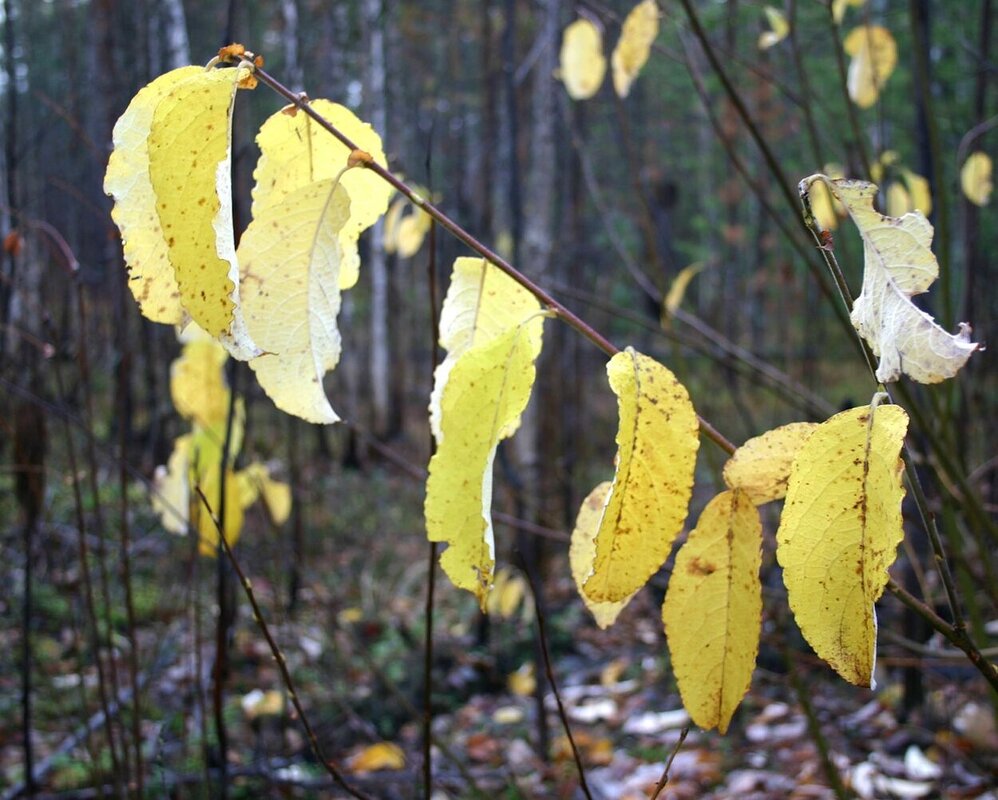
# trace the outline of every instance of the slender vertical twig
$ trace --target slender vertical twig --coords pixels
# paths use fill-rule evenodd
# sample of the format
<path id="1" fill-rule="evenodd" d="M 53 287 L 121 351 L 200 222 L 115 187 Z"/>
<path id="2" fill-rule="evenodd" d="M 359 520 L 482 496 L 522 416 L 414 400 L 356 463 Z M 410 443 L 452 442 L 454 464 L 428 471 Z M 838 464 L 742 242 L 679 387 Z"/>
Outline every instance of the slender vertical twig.
<path id="1" fill-rule="evenodd" d="M 672 765 L 687 737 L 690 731 L 690 726 L 687 725 L 682 728 L 678 739 L 666 763 L 663 773 L 649 800 L 656 800 L 667 785 L 670 777 L 670 773 Z"/>

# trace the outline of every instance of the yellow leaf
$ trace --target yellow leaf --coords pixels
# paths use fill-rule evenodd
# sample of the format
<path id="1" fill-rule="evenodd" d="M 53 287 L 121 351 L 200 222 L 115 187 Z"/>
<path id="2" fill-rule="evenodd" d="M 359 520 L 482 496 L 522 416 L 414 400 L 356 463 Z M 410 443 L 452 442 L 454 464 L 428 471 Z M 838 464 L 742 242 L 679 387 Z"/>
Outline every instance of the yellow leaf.
<path id="1" fill-rule="evenodd" d="M 240 704 L 247 719 L 252 720 L 264 716 L 276 716 L 282 714 L 284 710 L 284 696 L 283 692 L 272 690 L 265 692 L 256 689 L 243 696 Z"/>
<path id="2" fill-rule="evenodd" d="M 777 558 L 782 567 L 790 605 L 800 630 L 813 649 L 845 679 L 859 686 L 873 686 L 877 628 L 874 604 L 882 594 L 903 533 L 901 512 L 903 467 L 899 455 L 909 419 L 898 405 L 862 406 L 837 414 L 818 427 L 798 453 L 791 472 L 788 491 L 777 535 Z"/>
<path id="3" fill-rule="evenodd" d="M 239 305 L 239 274 L 233 235 L 230 158 L 232 109 L 238 81 L 246 69 L 203 69 L 179 81 L 162 96 L 154 109 L 147 142 L 149 155 L 148 172 L 168 259 L 173 267 L 183 307 L 204 330 L 221 341 L 232 356 L 244 361 L 260 353 L 246 329 Z"/>
<path id="4" fill-rule="evenodd" d="M 534 673 L 534 666 L 532 662 L 526 662 L 519 668 L 508 676 L 507 683 L 509 689 L 512 694 L 523 697 L 527 697 L 532 695 L 536 688 L 536 677 Z"/>
<path id="5" fill-rule="evenodd" d="M 895 380 L 903 373 L 920 383 L 936 383 L 955 375 L 978 345 L 969 341 L 970 326 L 961 322 L 958 334 L 950 334 L 937 325 L 932 317 L 915 306 L 909 298 L 926 291 L 938 275 L 938 264 L 930 248 L 933 228 L 920 212 L 911 212 L 899 218 L 886 217 L 872 208 L 877 186 L 863 181 L 833 180 L 819 173 L 801 181 L 801 190 L 808 190 L 817 181 L 822 181 L 845 207 L 859 230 L 864 244 L 864 274 L 862 291 L 853 306 L 851 317 L 854 326 L 880 360 L 875 377 L 883 383 Z"/>
<path id="6" fill-rule="evenodd" d="M 221 493 L 219 464 L 215 464 L 201 470 L 197 483 L 208 502 L 209 512 L 199 497 L 195 497 L 192 515 L 199 533 L 199 552 L 201 556 L 214 557 L 217 553 L 219 545 L 218 530 L 215 520 L 221 513 Z M 232 548 L 236 543 L 241 533 L 244 519 L 244 495 L 242 485 L 235 472 L 231 468 L 226 470 L 224 487 L 225 493 L 224 526 L 226 543 Z"/>
<path id="7" fill-rule="evenodd" d="M 659 11 L 655 0 L 642 0 L 630 12 L 623 23 L 620 37 L 611 56 L 612 73 L 614 86 L 617 95 L 622 98 L 627 96 L 634 81 L 649 58 L 651 47 L 658 35 L 659 29 Z"/>
<path id="8" fill-rule="evenodd" d="M 286 483 L 273 479 L 267 466 L 258 462 L 253 462 L 240 473 L 254 488 L 253 493 L 243 502 L 244 508 L 252 503 L 258 496 L 262 498 L 271 519 L 276 525 L 282 524 L 289 518 L 292 502 L 291 486 Z"/>
<path id="9" fill-rule="evenodd" d="M 113 147 L 104 181 L 104 191 L 114 199 L 112 217 L 121 232 L 125 262 L 129 273 L 129 286 L 144 316 L 155 322 L 178 325 L 185 318 L 176 277 L 168 254 L 167 239 L 164 235 L 156 205 L 156 196 L 149 178 L 149 149 L 148 140 L 155 110 L 160 101 L 181 82 L 204 72 L 203 67 L 189 66 L 173 70 L 159 77 L 139 91 L 115 125 L 112 136 Z"/>
<path id="10" fill-rule="evenodd" d="M 832 12 L 834 20 L 839 25 L 844 17 L 846 9 L 850 6 L 855 7 L 861 7 L 867 0 L 832 0 Z"/>
<path id="11" fill-rule="evenodd" d="M 193 434 L 187 434 L 177 438 L 167 465 L 157 467 L 154 478 L 151 504 L 154 512 L 159 516 L 164 529 L 178 535 L 187 535 L 190 513 L 191 491 L 189 477 L 190 454 Z"/>
<path id="12" fill-rule="evenodd" d="M 494 565 L 494 541 L 491 521 L 492 465 L 498 442 L 514 433 L 534 381 L 534 362 L 540 351 L 543 320 L 539 303 L 534 296 L 494 266 L 480 259 L 460 258 L 455 261 L 451 282 L 440 316 L 440 344 L 449 352 L 437 369 L 430 405 L 431 426 L 439 448 L 430 463 L 425 510 L 429 540 L 449 542 L 440 564 L 456 586 L 474 592 L 483 608 L 492 580 Z"/>
<path id="13" fill-rule="evenodd" d="M 793 461 L 800 447 L 817 427 L 817 423 L 797 422 L 778 427 L 747 441 L 735 451 L 723 468 L 724 481 L 729 488 L 745 490 L 756 506 L 785 497 L 788 478 Z"/>
<path id="14" fill-rule="evenodd" d="M 911 202 L 909 210 L 916 210 L 927 216 L 932 213 L 932 202 L 929 184 L 927 178 L 907 169 L 901 169 L 901 175 L 909 193 Z"/>
<path id="15" fill-rule="evenodd" d="M 249 363 L 263 389 L 280 409 L 314 423 L 331 423 L 340 419 L 330 405 L 322 386 L 323 376 L 339 362 L 341 342 L 336 320 L 340 308 L 339 273 L 342 255 L 341 229 L 350 215 L 350 202 L 345 190 L 330 177 L 301 187 L 283 196 L 280 201 L 262 208 L 245 232 L 239 245 L 243 272 L 243 310 L 253 337 L 266 352 Z"/>
<path id="16" fill-rule="evenodd" d="M 663 323 L 673 316 L 684 298 L 686 290 L 694 277 L 707 266 L 702 262 L 695 262 L 681 270 L 673 280 L 665 297 L 663 308 Z"/>
<path id="17" fill-rule="evenodd" d="M 758 41 L 758 47 L 762 50 L 769 49 L 787 37 L 790 29 L 789 24 L 784 15 L 780 10 L 772 6 L 765 6 L 763 10 L 767 18 L 770 30 L 760 34 Z"/>
<path id="18" fill-rule="evenodd" d="M 587 570 L 583 590 L 590 600 L 603 603 L 622 602 L 643 586 L 665 560 L 685 520 L 692 491 L 694 466 L 699 443 L 697 418 L 686 390 L 669 370 L 652 359 L 629 348 L 610 359 L 607 370 L 611 388 L 618 397 L 619 426 L 616 439 L 618 447 L 615 476 L 595 534 L 595 554 L 591 568 Z"/>
<path id="19" fill-rule="evenodd" d="M 579 19 L 567 26 L 563 34 L 563 39 L 560 55 L 560 76 L 570 97 L 576 100 L 588 99 L 597 93 L 603 81 L 606 70 L 606 60 L 603 53 L 602 34 L 598 27 L 588 19 Z"/>
<path id="20" fill-rule="evenodd" d="M 422 209 L 415 207 L 405 197 L 399 197 L 391 205 L 385 218 L 384 246 L 387 253 L 397 253 L 400 258 L 409 258 L 416 254 L 432 224 L 432 218 Z M 411 209 L 408 214 L 402 214 L 407 208 Z"/>
<path id="21" fill-rule="evenodd" d="M 988 203 L 993 189 L 992 172 L 992 159 L 983 151 L 978 151 L 971 154 L 964 163 L 960 174 L 962 191 L 969 201 L 978 206 L 983 206 Z"/>
<path id="22" fill-rule="evenodd" d="M 886 211 L 889 216 L 898 217 L 902 216 L 910 211 L 914 210 L 912 199 L 906 189 L 901 183 L 894 181 L 888 187 L 886 193 Z"/>
<path id="23" fill-rule="evenodd" d="M 715 727 L 724 735 L 735 710 L 749 688 L 758 650 L 762 615 L 762 600 L 759 573 L 761 562 L 762 532 L 761 519 L 748 494 L 737 489 L 723 492 L 712 499 L 702 513 L 697 525 L 677 554 L 662 610 L 672 664 L 684 706 L 695 723 L 706 730 Z"/>
<path id="24" fill-rule="evenodd" d="M 230 393 L 224 377 L 224 364 L 228 357 L 227 353 L 214 339 L 204 338 L 190 341 L 184 345 L 181 356 L 172 363 L 170 384 L 171 394 L 174 406 L 181 416 L 199 426 L 209 427 L 223 423 L 228 413 L 230 402 Z"/>
<path id="25" fill-rule="evenodd" d="M 596 555 L 595 538 L 612 483 L 606 480 L 594 488 L 582 503 L 572 534 L 569 553 L 572 575 L 583 602 L 592 614 L 598 626 L 604 630 L 614 623 L 619 613 L 630 601 L 634 595 L 633 592 L 620 601 L 603 602 L 592 600 L 582 589 L 590 573 Z"/>
<path id="26" fill-rule="evenodd" d="M 877 25 L 865 25 L 853 29 L 844 40 L 843 45 L 844 49 L 851 57 L 847 78 L 849 96 L 860 108 L 868 108 L 875 104 L 881 90 L 897 64 L 897 45 L 892 35 L 887 29 Z"/>
<path id="27" fill-rule="evenodd" d="M 335 178 L 347 165 L 352 152 L 302 111 L 292 116 L 281 112 L 274 113 L 260 129 L 256 139 L 262 153 L 254 172 L 253 206 L 252 213 L 255 219 L 266 208 L 282 202 L 288 195 L 314 182 Z M 374 172 L 358 167 L 347 170 L 340 179 L 350 199 L 350 216 L 340 232 L 343 257 L 339 278 L 339 289 L 349 289 L 357 282 L 359 271 L 358 236 L 386 212 L 393 188 Z M 346 107 L 322 98 L 310 102 L 311 107 L 343 133 L 382 167 L 387 166 L 380 136 L 369 124 L 361 121 Z"/>
<path id="28" fill-rule="evenodd" d="M 352 772 L 357 774 L 382 770 L 400 770 L 405 768 L 405 757 L 403 752 L 395 743 L 381 742 L 365 747 L 349 759 L 347 765 Z"/>
<path id="29" fill-rule="evenodd" d="M 496 572 L 493 585 L 493 589 L 488 598 L 487 607 L 488 613 L 506 619 L 511 619 L 520 607 L 526 595 L 526 583 L 524 579 L 510 569 L 503 567 Z"/>

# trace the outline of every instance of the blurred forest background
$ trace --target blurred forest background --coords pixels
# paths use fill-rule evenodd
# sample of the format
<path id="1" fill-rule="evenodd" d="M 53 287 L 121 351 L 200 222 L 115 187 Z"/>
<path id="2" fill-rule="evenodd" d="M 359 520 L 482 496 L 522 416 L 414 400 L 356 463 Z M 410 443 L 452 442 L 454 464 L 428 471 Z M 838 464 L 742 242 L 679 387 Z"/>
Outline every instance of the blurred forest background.
<path id="1" fill-rule="evenodd" d="M 669 366 L 688 388 L 696 409 L 736 444 L 786 421 L 824 419 L 844 407 L 866 403 L 875 390 L 816 246 L 800 223 L 797 181 L 823 170 L 911 189 L 911 172 L 927 180 L 941 278 L 922 304 L 949 330 L 969 320 L 977 342 L 993 341 L 998 295 L 994 201 L 980 208 L 960 192 L 960 169 L 970 152 L 998 153 L 994 3 L 873 0 L 848 5 L 840 26 L 825 2 L 772 2 L 790 23 L 787 38 L 760 48 L 771 22 L 761 1 L 662 2 L 662 32 L 628 97 L 618 98 L 609 79 L 591 100 L 572 101 L 557 76 L 562 30 L 581 15 L 601 25 L 608 56 L 632 2 L 552 0 L 274 0 L 186 3 L 177 0 L 4 0 L 0 54 L 0 235 L 4 236 L 0 299 L 0 796 L 125 797 L 289 796 L 336 796 L 287 704 L 258 705 L 283 683 L 227 562 L 200 558 L 188 539 L 167 533 L 150 505 L 151 479 L 185 429 L 170 400 L 170 368 L 180 349 L 174 329 L 143 320 L 128 289 L 119 238 L 102 185 L 115 121 L 139 88 L 172 67 L 208 61 L 223 43 L 243 42 L 290 88 L 345 104 L 380 131 L 392 170 L 427 189 L 447 213 L 620 346 L 633 345 Z M 417 797 L 420 778 L 424 612 L 430 570 L 422 518 L 422 480 L 430 449 L 426 412 L 434 362 L 431 301 L 438 304 L 460 243 L 436 230 L 410 258 L 386 252 L 381 222 L 361 239 L 362 275 L 342 307 L 343 358 L 325 386 L 344 423 L 321 429 L 276 411 L 243 363 L 228 366 L 228 381 L 247 403 L 245 457 L 266 461 L 293 489 L 291 518 L 275 526 L 261 508 L 249 512 L 236 553 L 295 678 L 319 741 L 372 797 Z M 547 688 L 524 563 L 534 565 L 554 668 L 565 685 L 595 796 L 640 797 L 659 777 L 684 720 L 642 714 L 679 709 L 653 590 L 643 592 L 612 630 L 600 634 L 576 597 L 567 566 L 567 535 L 585 492 L 612 474 L 616 407 L 604 379 L 605 356 L 566 327 L 549 322 L 530 422 L 496 462 L 497 558 L 512 589 L 488 620 L 443 580 L 437 581 L 433 668 L 435 759 L 441 796 L 572 797 L 579 783 L 559 722 L 542 711 Z M 797 639 L 769 544 L 763 560 L 767 618 L 757 680 L 727 739 L 694 731 L 684 743 L 664 797 L 984 796 L 998 764 L 993 695 L 977 673 L 888 597 L 881 617 L 881 691 L 847 688 Z M 911 439 L 977 644 L 993 656 L 998 639 L 995 587 L 996 387 L 991 352 L 982 352 L 955 380 L 937 387 L 906 386 L 901 401 L 914 419 Z M 857 108 L 846 93 L 844 36 L 863 23 L 885 26 L 897 42 L 898 64 L 871 108 Z M 233 168 L 237 234 L 247 222 L 257 128 L 284 101 L 261 86 L 236 101 Z M 914 593 L 946 615 L 925 535 L 913 521 L 897 571 Z M 834 232 L 834 250 L 855 295 L 863 272 L 860 238 L 845 220 Z M 725 454 L 705 442 L 698 465 L 698 487 L 717 485 Z M 370 745 L 393 741 L 406 760 L 370 773 Z M 677 274 L 700 264 L 676 311 L 662 309 Z M 863 795 L 869 776 L 929 787 L 920 795 L 899 784 Z M 932 756 L 919 776 L 903 763 L 911 746 Z M 697 489 L 691 520 L 712 492 Z"/>

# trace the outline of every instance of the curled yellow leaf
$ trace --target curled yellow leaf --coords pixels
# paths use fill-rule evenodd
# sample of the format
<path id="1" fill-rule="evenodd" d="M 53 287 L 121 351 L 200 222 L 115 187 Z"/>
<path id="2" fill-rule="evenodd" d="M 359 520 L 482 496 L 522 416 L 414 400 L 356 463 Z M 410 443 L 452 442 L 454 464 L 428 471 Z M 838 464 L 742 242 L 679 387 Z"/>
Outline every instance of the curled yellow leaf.
<path id="1" fill-rule="evenodd" d="M 978 206 L 983 206 L 988 203 L 993 189 L 992 170 L 992 159 L 983 151 L 978 151 L 971 154 L 963 164 L 960 175 L 962 191 L 969 201 Z"/>
<path id="2" fill-rule="evenodd" d="M 792 467 L 786 500 L 777 535 L 777 557 L 782 569 L 790 606 L 799 627 L 811 647 L 845 679 L 859 686 L 873 686 L 877 625 L 874 604 L 882 594 L 903 533 L 901 513 L 903 465 L 899 456 L 909 418 L 898 405 L 857 407 L 836 415 L 820 425 L 802 446 Z"/>
<path id="3" fill-rule="evenodd" d="M 606 70 L 606 59 L 603 53 L 602 34 L 599 28 L 589 19 L 579 19 L 567 26 L 563 34 L 563 39 L 560 55 L 560 76 L 570 97 L 577 100 L 588 99 L 597 93 L 603 81 Z"/>
<path id="4" fill-rule="evenodd" d="M 792 464 L 800 447 L 817 427 L 817 423 L 797 422 L 781 426 L 746 441 L 729 459 L 723 469 L 723 477 L 726 485 L 731 489 L 742 489 L 758 505 L 784 497 Z"/>
<path id="5" fill-rule="evenodd" d="M 761 33 L 758 40 L 758 48 L 762 50 L 768 49 L 774 46 L 786 38 L 789 33 L 790 28 L 787 20 L 782 11 L 772 6 L 767 5 L 763 9 L 770 27 L 770 30 Z"/>
<path id="6" fill-rule="evenodd" d="M 609 382 L 618 399 L 617 466 L 609 496 L 596 522 L 595 551 L 592 564 L 584 572 L 583 594 L 598 604 L 622 602 L 643 586 L 665 560 L 685 521 L 692 490 L 694 468 L 699 442 L 697 417 L 685 388 L 666 367 L 630 348 L 612 357 L 607 366 Z"/>
<path id="7" fill-rule="evenodd" d="M 853 29 L 843 41 L 844 50 L 851 56 L 847 77 L 848 93 L 853 102 L 862 108 L 868 108 L 875 104 L 883 87 L 895 68 L 898 56 L 896 43 L 893 36 L 886 28 L 876 25 L 864 25 Z"/>
<path id="8" fill-rule="evenodd" d="M 641 0 L 629 13 L 623 23 L 620 37 L 611 56 L 611 63 L 614 88 L 618 96 L 622 98 L 627 96 L 633 84 L 650 55 L 651 47 L 658 35 L 659 29 L 659 10 L 655 0 Z"/>
<path id="9" fill-rule="evenodd" d="M 696 526 L 677 554 L 662 610 L 672 664 L 684 706 L 694 722 L 705 730 L 715 727 L 724 735 L 734 712 L 749 688 L 758 650 L 762 613 L 761 585 L 759 575 L 761 562 L 762 528 L 758 512 L 748 494 L 738 489 L 723 492 L 712 499 L 702 513 Z"/>

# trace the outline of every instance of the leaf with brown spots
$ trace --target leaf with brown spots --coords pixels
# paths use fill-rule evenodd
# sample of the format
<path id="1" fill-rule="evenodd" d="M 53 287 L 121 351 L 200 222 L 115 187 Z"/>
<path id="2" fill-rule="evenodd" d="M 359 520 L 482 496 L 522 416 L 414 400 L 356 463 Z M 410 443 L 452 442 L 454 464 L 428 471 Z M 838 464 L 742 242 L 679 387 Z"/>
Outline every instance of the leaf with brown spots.
<path id="1" fill-rule="evenodd" d="M 595 603 L 618 603 L 632 596 L 661 567 L 684 523 L 692 491 L 694 469 L 699 442 L 698 420 L 685 388 L 666 367 L 630 348 L 614 356 L 606 366 L 611 387 L 618 399 L 617 468 L 602 513 L 592 518 L 594 547 L 592 561 L 582 570 L 584 594 Z"/>
<path id="2" fill-rule="evenodd" d="M 797 422 L 778 427 L 747 441 L 739 447 L 724 466 L 723 475 L 726 485 L 732 489 L 740 488 L 746 491 L 756 505 L 782 498 L 786 495 L 787 482 L 793 461 L 800 447 L 817 427 L 816 423 Z"/>
<path id="3" fill-rule="evenodd" d="M 899 455 L 908 423 L 908 416 L 898 405 L 860 406 L 833 416 L 814 431 L 801 448 L 791 470 L 786 500 L 777 536 L 777 557 L 782 569 L 790 606 L 801 632 L 818 655 L 827 661 L 843 678 L 857 685 L 873 687 L 877 626 L 874 604 L 883 592 L 903 534 L 901 511 L 903 466 Z"/>

